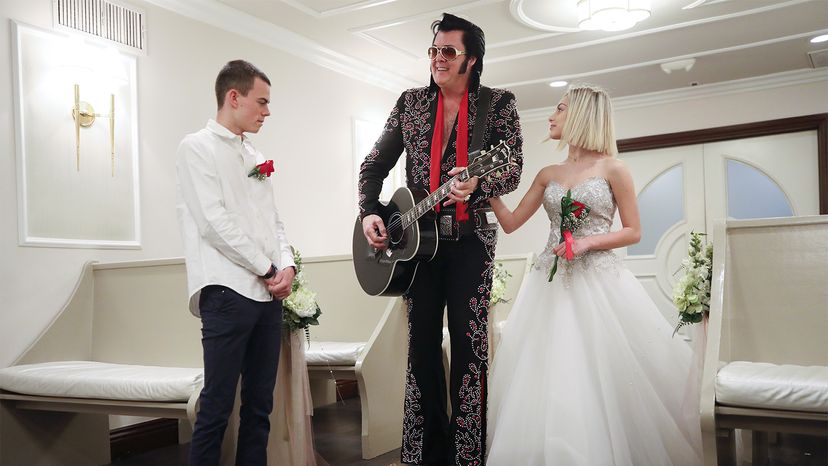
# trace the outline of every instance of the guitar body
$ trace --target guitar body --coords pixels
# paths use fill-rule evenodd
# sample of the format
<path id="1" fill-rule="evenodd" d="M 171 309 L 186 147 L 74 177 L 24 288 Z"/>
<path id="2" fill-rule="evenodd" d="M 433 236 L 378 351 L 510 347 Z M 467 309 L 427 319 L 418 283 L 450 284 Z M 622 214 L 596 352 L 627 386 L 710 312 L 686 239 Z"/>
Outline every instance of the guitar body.
<path id="1" fill-rule="evenodd" d="M 365 292 L 370 295 L 393 296 L 401 296 L 411 287 L 420 261 L 430 261 L 436 254 L 438 242 L 436 223 L 433 211 L 422 216 L 406 228 L 399 228 L 394 231 L 390 226 L 419 202 L 428 195 L 422 191 L 412 191 L 404 187 L 398 189 L 387 204 L 383 205 L 379 214 L 389 232 L 389 248 L 382 251 L 376 251 L 368 243 L 364 235 L 361 219 L 357 218 L 353 235 L 353 262 L 358 281 Z"/>
<path id="2" fill-rule="evenodd" d="M 356 220 L 353 237 L 353 261 L 356 275 L 363 290 L 369 295 L 400 296 L 410 288 L 420 262 L 429 261 L 436 256 L 438 241 L 435 207 L 449 195 L 455 181 L 465 181 L 474 176 L 481 177 L 514 163 L 511 151 L 503 140 L 496 146 L 492 146 L 489 151 L 479 150 L 469 154 L 469 159 L 473 161 L 466 169 L 428 194 L 424 191 L 412 191 L 407 188 L 400 188 L 393 195 L 389 203 L 381 205 L 379 214 L 385 225 L 390 240 L 388 249 L 379 252 L 367 244 L 360 218 Z"/>

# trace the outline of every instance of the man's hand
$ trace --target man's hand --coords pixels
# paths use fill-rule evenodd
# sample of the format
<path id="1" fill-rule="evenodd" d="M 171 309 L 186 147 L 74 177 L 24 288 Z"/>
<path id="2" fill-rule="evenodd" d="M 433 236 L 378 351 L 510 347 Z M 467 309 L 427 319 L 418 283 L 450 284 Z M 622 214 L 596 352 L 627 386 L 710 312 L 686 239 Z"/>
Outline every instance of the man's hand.
<path id="1" fill-rule="evenodd" d="M 292 267 L 288 267 L 278 271 L 272 278 L 265 280 L 265 282 L 269 291 L 274 298 L 282 300 L 286 299 L 291 293 L 293 280 L 295 275 L 295 269 Z"/>
<path id="2" fill-rule="evenodd" d="M 478 187 L 479 178 L 475 176 L 470 178 L 466 181 L 455 181 L 452 186 L 447 201 L 442 204 L 446 206 L 459 202 L 467 201 L 472 192 Z M 462 172 L 467 167 L 455 167 L 447 173 L 449 176 L 453 176 Z"/>
<path id="3" fill-rule="evenodd" d="M 362 220 L 363 231 L 369 245 L 379 250 L 385 250 L 388 246 L 388 238 L 385 226 L 383 220 L 377 215 L 374 214 L 368 215 Z"/>

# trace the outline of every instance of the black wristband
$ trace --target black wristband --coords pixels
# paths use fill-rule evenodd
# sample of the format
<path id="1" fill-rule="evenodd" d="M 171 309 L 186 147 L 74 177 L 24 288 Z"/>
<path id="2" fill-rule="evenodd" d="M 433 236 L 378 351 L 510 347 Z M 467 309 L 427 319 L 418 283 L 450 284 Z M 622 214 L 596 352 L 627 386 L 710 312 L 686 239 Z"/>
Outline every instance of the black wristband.
<path id="1" fill-rule="evenodd" d="M 267 273 L 260 278 L 267 280 L 271 278 L 275 275 L 277 271 L 275 265 L 271 264 L 271 266 Z"/>

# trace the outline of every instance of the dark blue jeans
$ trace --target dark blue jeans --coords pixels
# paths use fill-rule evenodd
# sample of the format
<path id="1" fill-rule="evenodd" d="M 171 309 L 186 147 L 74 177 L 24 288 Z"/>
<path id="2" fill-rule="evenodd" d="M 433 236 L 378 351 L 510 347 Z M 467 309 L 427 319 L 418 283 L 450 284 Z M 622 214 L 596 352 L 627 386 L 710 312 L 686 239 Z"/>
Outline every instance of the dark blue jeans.
<path id="1" fill-rule="evenodd" d="M 212 285 L 202 289 L 199 305 L 202 323 L 202 341 L 204 360 L 204 386 L 199 399 L 199 409 L 191 443 L 189 460 L 191 466 L 214 466 L 219 464 L 221 444 L 233 407 L 239 375 L 242 379 L 240 418 L 236 456 L 236 464 L 246 466 L 267 465 L 266 451 L 270 427 L 269 416 L 273 407 L 273 394 L 279 357 L 282 316 L 281 301 L 259 302 L 244 297 L 227 287 Z"/>

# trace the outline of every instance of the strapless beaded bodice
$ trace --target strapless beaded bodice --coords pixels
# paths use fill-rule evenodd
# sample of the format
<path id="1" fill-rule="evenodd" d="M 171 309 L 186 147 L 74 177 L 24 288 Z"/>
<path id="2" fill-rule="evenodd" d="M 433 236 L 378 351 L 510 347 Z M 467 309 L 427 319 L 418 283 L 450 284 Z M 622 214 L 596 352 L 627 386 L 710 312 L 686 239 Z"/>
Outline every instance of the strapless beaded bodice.
<path id="1" fill-rule="evenodd" d="M 609 232 L 613 221 L 616 210 L 615 200 L 608 181 L 603 178 L 595 176 L 584 180 L 571 188 L 571 195 L 574 200 L 581 202 L 589 207 L 590 211 L 583 223 L 573 234 L 574 239 Z M 554 256 L 550 250 L 560 242 L 561 199 L 566 193 L 567 189 L 552 180 L 544 190 L 543 205 L 550 219 L 550 232 L 547 244 L 534 266 L 548 272 L 551 268 Z M 596 250 L 575 257 L 571 262 L 561 258 L 558 263 L 559 274 L 562 270 L 567 275 L 571 274 L 573 267 L 616 269 L 620 263 L 618 257 L 610 250 Z"/>

